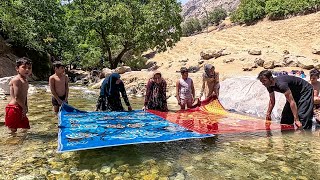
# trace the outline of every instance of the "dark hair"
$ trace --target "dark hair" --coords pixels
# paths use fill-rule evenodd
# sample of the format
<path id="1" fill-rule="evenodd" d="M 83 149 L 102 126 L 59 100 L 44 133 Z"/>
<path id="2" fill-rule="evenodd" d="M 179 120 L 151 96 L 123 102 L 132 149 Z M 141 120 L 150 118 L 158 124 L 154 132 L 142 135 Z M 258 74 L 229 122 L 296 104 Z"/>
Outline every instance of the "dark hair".
<path id="1" fill-rule="evenodd" d="M 188 69 L 185 67 L 181 67 L 180 72 L 183 73 L 188 72 Z"/>
<path id="2" fill-rule="evenodd" d="M 272 72 L 268 70 L 264 70 L 260 72 L 257 78 L 258 79 L 260 80 L 263 76 L 269 79 L 272 78 Z"/>
<path id="3" fill-rule="evenodd" d="M 53 67 L 56 68 L 60 68 L 61 66 L 64 67 L 64 64 L 60 61 L 56 61 L 54 62 L 53 63 Z"/>
<path id="4" fill-rule="evenodd" d="M 16 67 L 20 67 L 22 65 L 30 65 L 31 66 L 32 65 L 32 61 L 28 58 L 27 57 L 23 57 L 16 60 Z"/>
<path id="5" fill-rule="evenodd" d="M 317 69 L 314 69 L 310 70 L 310 77 L 313 76 L 317 76 L 318 78 L 320 73 Z"/>

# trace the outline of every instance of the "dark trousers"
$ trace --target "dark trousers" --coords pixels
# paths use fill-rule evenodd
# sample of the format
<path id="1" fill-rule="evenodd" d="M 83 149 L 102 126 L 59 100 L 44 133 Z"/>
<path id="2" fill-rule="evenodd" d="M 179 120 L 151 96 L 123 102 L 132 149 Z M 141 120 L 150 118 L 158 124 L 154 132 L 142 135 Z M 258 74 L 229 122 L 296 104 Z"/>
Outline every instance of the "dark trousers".
<path id="1" fill-rule="evenodd" d="M 313 97 L 313 89 L 310 90 L 305 92 L 301 95 L 300 99 L 295 99 L 295 100 L 297 107 L 299 119 L 301 121 L 303 129 L 309 129 L 312 127 L 313 109 L 314 104 Z M 294 122 L 294 118 L 289 102 L 287 101 L 283 109 L 282 114 L 281 120 L 281 124 L 293 124 Z"/>

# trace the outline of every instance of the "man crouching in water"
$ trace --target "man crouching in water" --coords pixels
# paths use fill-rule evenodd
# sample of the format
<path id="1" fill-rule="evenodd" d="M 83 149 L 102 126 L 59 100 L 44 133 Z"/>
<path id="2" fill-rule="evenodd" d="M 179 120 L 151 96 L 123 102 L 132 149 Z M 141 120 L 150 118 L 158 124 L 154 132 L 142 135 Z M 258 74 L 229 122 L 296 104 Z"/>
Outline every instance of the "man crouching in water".
<path id="1" fill-rule="evenodd" d="M 284 94 L 287 100 L 282 112 L 281 124 L 295 124 L 299 128 L 308 129 L 312 127 L 313 109 L 313 88 L 311 84 L 304 80 L 298 77 L 291 76 L 285 75 L 273 78 L 271 71 L 264 70 L 259 73 L 258 78 L 262 84 L 266 87 L 269 93 L 270 99 L 268 109 L 266 116 L 266 120 L 271 121 L 271 113 L 274 107 L 275 103 L 275 96 L 274 91 L 279 92 Z"/>

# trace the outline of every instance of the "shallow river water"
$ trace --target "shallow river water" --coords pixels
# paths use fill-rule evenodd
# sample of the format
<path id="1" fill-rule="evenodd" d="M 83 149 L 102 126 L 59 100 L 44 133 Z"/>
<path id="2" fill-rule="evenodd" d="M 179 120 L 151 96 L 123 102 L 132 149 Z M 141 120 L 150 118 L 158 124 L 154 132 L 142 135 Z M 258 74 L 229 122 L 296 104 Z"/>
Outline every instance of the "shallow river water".
<path id="1" fill-rule="evenodd" d="M 50 94 L 43 85 L 37 88 L 38 92 L 28 97 L 29 111 L 28 115 L 31 127 L 27 134 L 19 132 L 17 137 L 10 137 L 5 126 L 0 122 L 0 179 L 97 179 L 139 179 L 150 180 L 154 179 L 163 180 L 179 180 L 188 179 L 195 180 L 202 179 L 207 180 L 218 179 L 320 179 L 320 130 L 316 129 L 312 131 L 301 131 L 262 133 L 249 133 L 220 135 L 213 138 L 185 140 L 165 143 L 143 144 L 114 147 L 63 153 L 57 153 L 57 120 L 52 111 Z M 81 110 L 94 110 L 97 97 L 97 93 L 80 87 L 72 87 L 68 103 Z M 141 109 L 143 100 L 130 98 L 134 109 Z M 1 118 L 3 120 L 4 107 L 9 100 L 0 100 Z M 171 105 L 170 109 L 176 109 L 176 105 Z"/>

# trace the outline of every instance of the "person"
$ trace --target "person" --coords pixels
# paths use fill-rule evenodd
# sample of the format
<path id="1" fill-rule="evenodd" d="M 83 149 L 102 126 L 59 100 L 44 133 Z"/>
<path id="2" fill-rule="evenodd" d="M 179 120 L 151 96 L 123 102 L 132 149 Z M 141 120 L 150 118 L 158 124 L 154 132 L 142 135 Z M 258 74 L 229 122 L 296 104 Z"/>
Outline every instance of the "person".
<path id="1" fill-rule="evenodd" d="M 30 129 L 29 121 L 26 115 L 28 111 L 27 98 L 28 90 L 29 86 L 27 78 L 32 74 L 32 64 L 31 60 L 25 57 L 21 57 L 23 58 L 19 58 L 16 62 L 16 70 L 18 74 L 9 82 L 10 90 L 10 97 L 11 99 L 5 109 L 6 113 L 5 118 L 5 124 L 8 128 L 10 130 L 10 134 L 14 135 L 17 131 L 18 128 L 22 128 L 24 132 L 28 130 L 26 129 Z"/>
<path id="2" fill-rule="evenodd" d="M 98 99 L 96 111 L 124 111 L 124 109 L 121 102 L 120 96 L 120 92 L 127 106 L 129 111 L 133 110 L 132 109 L 125 90 L 124 84 L 120 78 L 120 75 L 117 73 L 112 73 L 110 76 L 105 78 L 101 86 L 100 91 L 100 95 Z"/>
<path id="3" fill-rule="evenodd" d="M 188 77 L 188 70 L 185 66 L 180 69 L 181 77 L 176 83 L 176 97 L 181 108 L 181 110 L 184 110 L 187 105 L 187 108 L 191 108 L 194 100 L 195 95 L 195 91 L 194 86 L 192 79 Z"/>
<path id="4" fill-rule="evenodd" d="M 275 96 L 274 91 L 279 92 L 284 94 L 287 100 L 282 112 L 281 124 L 295 124 L 299 128 L 308 129 L 312 127 L 313 109 L 313 88 L 311 84 L 304 80 L 300 78 L 293 76 L 289 76 L 285 75 L 273 78 L 272 73 L 268 70 L 264 70 L 259 73 L 258 78 L 262 84 L 266 87 L 269 93 L 270 100 L 266 116 L 266 120 L 269 121 L 271 120 L 271 113 L 274 107 L 275 103 Z"/>
<path id="5" fill-rule="evenodd" d="M 163 112 L 167 112 L 168 110 L 167 105 L 166 90 L 167 86 L 166 82 L 162 77 L 162 75 L 160 71 L 154 71 L 153 74 L 152 78 L 149 79 L 146 86 L 146 93 L 143 110 L 144 108 L 144 110 L 148 109 L 161 111 Z"/>
<path id="6" fill-rule="evenodd" d="M 54 113 L 57 114 L 59 110 L 59 108 L 62 104 L 64 102 L 68 102 L 69 87 L 68 82 L 68 78 L 66 74 L 65 73 L 65 68 L 61 61 L 55 61 L 53 64 L 54 69 L 55 73 L 49 77 L 49 84 L 52 95 L 52 97 L 51 99 Z"/>
<path id="7" fill-rule="evenodd" d="M 216 72 L 214 66 L 210 64 L 206 64 L 204 67 L 203 80 L 202 87 L 200 93 L 200 99 L 203 95 L 203 93 L 205 94 L 205 98 L 216 96 L 218 97 L 219 95 L 220 84 L 219 83 L 219 72 Z M 204 90 L 207 89 L 207 91 Z M 207 84 L 207 88 L 206 86 Z"/>
<path id="8" fill-rule="evenodd" d="M 315 118 L 318 123 L 320 123 L 320 96 L 319 98 L 320 82 L 318 81 L 320 74 L 320 72 L 316 69 L 312 69 L 310 72 L 310 82 L 313 87 L 314 93 L 314 112 Z"/>

